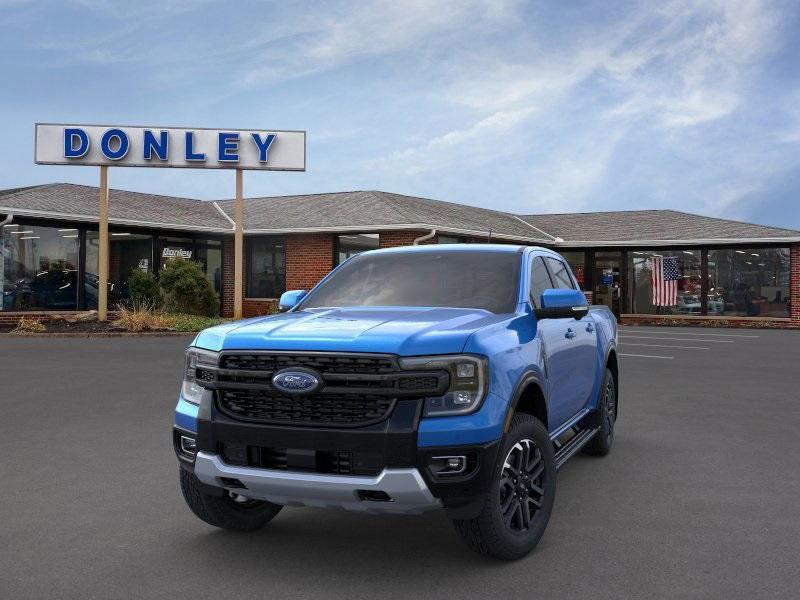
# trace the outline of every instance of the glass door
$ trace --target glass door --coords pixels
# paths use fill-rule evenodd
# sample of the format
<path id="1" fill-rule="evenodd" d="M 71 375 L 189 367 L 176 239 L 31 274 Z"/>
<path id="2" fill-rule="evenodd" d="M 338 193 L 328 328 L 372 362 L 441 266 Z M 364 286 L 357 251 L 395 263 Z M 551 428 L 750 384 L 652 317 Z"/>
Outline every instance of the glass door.
<path id="1" fill-rule="evenodd" d="M 621 312 L 622 284 L 621 277 L 622 251 L 596 251 L 595 256 L 593 277 L 594 287 L 593 304 L 601 304 L 609 307 L 615 315 L 619 318 Z"/>

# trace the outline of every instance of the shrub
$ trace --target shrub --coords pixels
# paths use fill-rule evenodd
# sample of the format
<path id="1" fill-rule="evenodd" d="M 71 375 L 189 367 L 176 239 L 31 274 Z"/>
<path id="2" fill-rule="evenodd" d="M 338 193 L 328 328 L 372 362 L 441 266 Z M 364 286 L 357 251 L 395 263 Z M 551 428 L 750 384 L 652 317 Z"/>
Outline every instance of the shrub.
<path id="1" fill-rule="evenodd" d="M 21 317 L 16 326 L 11 332 L 13 334 L 36 333 L 41 333 L 46 331 L 45 326 L 37 319 L 33 318 Z"/>
<path id="2" fill-rule="evenodd" d="M 134 269 L 127 281 L 129 296 L 129 300 L 132 306 L 139 306 L 148 305 L 155 309 L 161 306 L 163 302 L 158 282 L 154 276 L 150 272 L 139 269 Z"/>
<path id="3" fill-rule="evenodd" d="M 219 300 L 211 284 L 197 263 L 180 259 L 171 259 L 160 272 L 160 283 L 164 299 L 164 307 L 167 312 L 184 313 L 203 316 L 213 316 L 217 314 L 219 309 Z"/>
<path id="4" fill-rule="evenodd" d="M 135 332 L 165 330 L 171 329 L 171 324 L 163 315 L 154 311 L 154 307 L 146 302 L 139 303 L 131 303 L 130 308 L 120 305 L 118 318 L 113 322 L 114 326 L 130 332 Z"/>

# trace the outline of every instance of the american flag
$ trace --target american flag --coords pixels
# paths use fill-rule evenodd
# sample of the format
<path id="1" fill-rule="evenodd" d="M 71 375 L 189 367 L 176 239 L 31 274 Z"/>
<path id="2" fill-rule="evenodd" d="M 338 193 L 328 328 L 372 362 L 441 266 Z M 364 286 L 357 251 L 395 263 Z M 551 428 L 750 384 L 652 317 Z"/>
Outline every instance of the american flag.
<path id="1" fill-rule="evenodd" d="M 673 306 L 677 305 L 677 287 L 679 276 L 678 261 L 676 257 L 652 257 L 651 264 L 652 305 L 657 306 Z"/>

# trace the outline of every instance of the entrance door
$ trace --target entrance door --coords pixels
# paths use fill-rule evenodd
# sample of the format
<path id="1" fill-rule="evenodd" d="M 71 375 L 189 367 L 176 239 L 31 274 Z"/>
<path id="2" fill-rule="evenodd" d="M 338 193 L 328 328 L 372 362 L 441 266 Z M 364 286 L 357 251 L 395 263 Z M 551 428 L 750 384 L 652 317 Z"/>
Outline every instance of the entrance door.
<path id="1" fill-rule="evenodd" d="M 601 304 L 609 307 L 618 319 L 621 312 L 621 299 L 622 295 L 621 282 L 622 251 L 596 251 L 595 256 L 593 277 L 594 287 L 593 304 Z"/>

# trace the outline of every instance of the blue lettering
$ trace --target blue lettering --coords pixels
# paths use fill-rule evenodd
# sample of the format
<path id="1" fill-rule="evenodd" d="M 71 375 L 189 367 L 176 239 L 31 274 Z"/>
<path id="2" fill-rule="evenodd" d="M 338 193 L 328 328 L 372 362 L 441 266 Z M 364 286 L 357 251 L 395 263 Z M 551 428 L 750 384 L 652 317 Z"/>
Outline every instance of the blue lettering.
<path id="1" fill-rule="evenodd" d="M 276 134 L 267 134 L 263 140 L 258 133 L 252 133 L 251 136 L 259 151 L 259 161 L 265 163 L 268 161 L 268 151 L 276 137 Z"/>
<path id="2" fill-rule="evenodd" d="M 218 150 L 218 158 L 219 162 L 239 162 L 238 148 L 239 138 L 239 133 L 228 133 L 220 132 L 218 138 L 219 147 Z"/>
<path id="3" fill-rule="evenodd" d="M 89 139 L 85 131 L 79 128 L 64 128 L 64 158 L 79 158 L 85 156 L 90 148 Z"/>
<path id="4" fill-rule="evenodd" d="M 190 131 L 185 132 L 185 161 L 205 161 L 206 159 L 205 153 L 195 153 L 193 148 L 194 142 L 194 132 Z"/>
<path id="5" fill-rule="evenodd" d="M 151 160 L 154 151 L 159 160 L 166 161 L 168 154 L 168 132 L 163 130 L 159 132 L 159 137 L 158 141 L 151 130 L 144 130 L 143 151 L 143 158 L 146 160 Z"/>
<path id="6" fill-rule="evenodd" d="M 103 135 L 101 139 L 101 150 L 104 156 L 110 160 L 120 160 L 127 154 L 129 147 L 129 141 L 125 132 L 119 129 L 108 129 Z M 115 138 L 118 142 L 116 150 L 112 149 L 111 142 Z"/>

